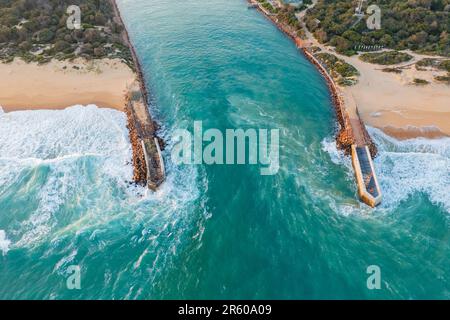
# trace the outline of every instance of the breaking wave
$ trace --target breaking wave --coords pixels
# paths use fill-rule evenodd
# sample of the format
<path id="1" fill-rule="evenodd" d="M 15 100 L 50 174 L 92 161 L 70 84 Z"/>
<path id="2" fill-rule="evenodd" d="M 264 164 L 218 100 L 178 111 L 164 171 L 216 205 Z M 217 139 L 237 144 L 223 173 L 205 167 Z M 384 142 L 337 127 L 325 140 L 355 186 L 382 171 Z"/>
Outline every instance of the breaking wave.
<path id="1" fill-rule="evenodd" d="M 369 132 L 378 146 L 379 154 L 375 161 L 375 167 L 383 194 L 383 200 L 380 209 L 389 209 L 397 207 L 410 197 L 419 194 L 425 194 L 433 204 L 441 207 L 450 214 L 450 194 L 447 189 L 450 184 L 450 138 L 432 139 L 418 138 L 399 141 L 385 134 L 379 129 L 368 127 Z M 348 170 L 348 179 L 353 181 L 353 173 L 350 158 L 344 156 L 342 152 L 338 151 L 334 142 L 330 139 L 325 139 L 322 143 L 322 149 L 329 154 L 333 163 L 345 166 Z"/>
<path id="2" fill-rule="evenodd" d="M 450 184 L 450 138 L 431 139 L 419 138 L 400 141 L 393 138 L 385 134 L 381 130 L 374 128 L 369 128 L 369 132 L 376 142 L 379 149 L 379 156 L 375 159 L 375 163 L 381 186 L 385 198 L 384 203 L 385 206 L 391 206 L 398 205 L 400 202 L 417 193 L 422 193 L 427 195 L 432 203 L 443 207 L 446 211 L 450 213 L 450 194 L 447 189 Z"/>
<path id="3" fill-rule="evenodd" d="M 44 241 L 57 243 L 61 238 L 87 232 L 93 237 L 116 225 L 127 230 L 134 227 L 144 228 L 151 238 L 181 221 L 185 224 L 188 213 L 193 211 L 194 203 L 200 196 L 196 180 L 198 176 L 195 167 L 180 168 L 167 164 L 168 180 L 157 193 L 150 192 L 145 188 L 132 184 L 131 145 L 129 141 L 125 115 L 119 111 L 101 108 L 91 105 L 85 107 L 78 105 L 62 110 L 43 110 L 0 113 L 0 206 L 7 208 L 6 212 L 0 212 L 0 228 L 6 230 L 9 240 L 0 237 L 0 247 L 3 252 L 18 248 L 31 248 L 40 244 Z M 164 249 L 155 247 L 161 255 Z M 68 247 L 68 256 L 74 251 Z M 11 224 L 11 216 L 17 221 Z"/>
<path id="4" fill-rule="evenodd" d="M 11 242 L 11 241 L 7 239 L 6 234 L 4 230 L 0 230 L 0 250 L 1 250 L 3 255 L 6 255 L 9 250 L 9 246 Z"/>

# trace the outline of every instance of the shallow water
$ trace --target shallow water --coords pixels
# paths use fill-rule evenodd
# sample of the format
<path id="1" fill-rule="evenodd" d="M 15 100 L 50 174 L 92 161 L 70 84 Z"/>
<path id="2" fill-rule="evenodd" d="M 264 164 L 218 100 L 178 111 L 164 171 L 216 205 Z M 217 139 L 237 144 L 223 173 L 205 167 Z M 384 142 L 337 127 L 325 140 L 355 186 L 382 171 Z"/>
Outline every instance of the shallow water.
<path id="1" fill-rule="evenodd" d="M 156 194 L 128 184 L 132 176 L 131 155 L 124 115 L 113 110 L 76 106 L 63 111 L 28 111 L 0 115 L 0 298 L 94 298 L 139 299 L 154 298 L 450 298 L 450 233 L 449 228 L 450 198 L 450 140 L 414 140 L 399 142 L 374 129 L 369 129 L 380 149 L 376 167 L 384 196 L 382 205 L 374 210 L 358 202 L 350 161 L 336 150 L 334 139 L 335 121 L 326 83 L 289 40 L 257 11 L 247 9 L 245 0 L 157 0 L 119 0 L 119 5 L 143 66 L 153 98 L 152 112 L 162 124 L 169 151 L 172 146 L 171 133 L 180 128 L 192 129 L 193 121 L 202 120 L 204 128 L 267 128 L 280 130 L 280 172 L 273 176 L 261 176 L 258 165 L 177 166 L 171 162 L 170 153 L 165 151 L 169 179 Z M 368 290 L 366 269 L 370 264 L 381 267 L 382 290 Z M 81 266 L 81 290 L 67 290 L 66 269 L 71 265 Z"/>

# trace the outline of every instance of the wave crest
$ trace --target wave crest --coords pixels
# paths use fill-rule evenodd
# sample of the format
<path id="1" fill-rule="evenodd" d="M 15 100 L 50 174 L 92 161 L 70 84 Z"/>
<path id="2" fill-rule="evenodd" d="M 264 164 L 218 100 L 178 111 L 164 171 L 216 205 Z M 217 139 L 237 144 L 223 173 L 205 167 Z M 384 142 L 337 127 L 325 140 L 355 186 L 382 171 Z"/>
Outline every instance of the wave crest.
<path id="1" fill-rule="evenodd" d="M 406 140 L 397 140 L 385 134 L 379 129 L 368 127 L 368 131 L 378 146 L 379 154 L 375 161 L 375 168 L 383 195 L 383 200 L 380 209 L 389 209 L 397 207 L 411 196 L 420 193 L 427 195 L 432 203 L 443 208 L 446 212 L 450 213 L 450 194 L 447 189 L 450 184 L 450 138 L 431 139 L 417 138 Z M 335 142 L 326 138 L 322 143 L 322 149 L 329 153 L 333 163 L 343 165 L 348 168 L 348 180 L 353 180 L 353 171 L 349 157 L 345 157 L 336 147 Z"/>
<path id="2" fill-rule="evenodd" d="M 3 255 L 6 255 L 9 250 L 9 247 L 11 243 L 11 241 L 7 239 L 6 234 L 4 230 L 0 230 L 0 250 L 1 250 Z"/>

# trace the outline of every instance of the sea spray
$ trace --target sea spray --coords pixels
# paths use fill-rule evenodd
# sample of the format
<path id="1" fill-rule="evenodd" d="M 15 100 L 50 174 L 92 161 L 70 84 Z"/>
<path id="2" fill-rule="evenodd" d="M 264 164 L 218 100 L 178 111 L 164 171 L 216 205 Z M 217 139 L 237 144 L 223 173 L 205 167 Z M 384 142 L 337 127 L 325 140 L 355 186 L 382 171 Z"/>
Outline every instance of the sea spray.
<path id="1" fill-rule="evenodd" d="M 432 139 L 418 138 L 401 141 L 395 139 L 385 134 L 380 130 L 375 128 L 368 128 L 371 134 L 379 147 L 380 153 L 379 157 L 374 160 L 378 171 L 379 179 L 385 200 L 385 206 L 390 207 L 398 205 L 403 201 L 418 193 L 426 194 L 433 203 L 440 206 L 450 214 L 450 193 L 448 189 L 450 182 L 450 138 Z"/>
<path id="2" fill-rule="evenodd" d="M 47 261 L 44 269 L 35 268 L 35 260 L 28 260 L 8 269 L 3 275 L 8 279 L 16 278 L 11 275 L 20 272 L 25 282 L 37 276 L 48 277 L 48 268 L 53 268 L 57 281 L 65 272 L 69 261 L 74 264 L 80 263 L 78 258 L 88 261 L 83 264 L 84 276 L 88 278 L 97 271 L 116 275 L 126 268 L 127 261 L 121 264 L 121 256 L 127 256 L 130 261 L 141 261 L 131 274 L 127 273 L 126 284 L 145 273 L 145 281 L 138 281 L 148 290 L 152 289 L 151 282 L 160 275 L 164 266 L 171 265 L 172 257 L 188 242 L 184 240 L 200 234 L 193 243 L 200 241 L 207 217 L 206 200 L 198 189 L 207 190 L 205 175 L 199 176 L 198 172 L 201 168 L 191 167 L 183 168 L 167 163 L 168 178 L 163 187 L 155 193 L 131 183 L 132 172 L 130 143 L 124 114 L 115 110 L 90 106 L 75 106 L 62 110 L 17 111 L 0 115 L 0 227 L 8 226 L 8 236 L 2 237 L 0 255 L 10 249 L 13 242 L 15 249 L 35 254 Z M 146 294 L 137 288 L 129 293 L 135 298 Z M 2 293 L 0 288 L 0 297 L 11 296 L 11 292 Z M 121 241 L 126 241 L 126 246 L 116 248 Z M 197 223 L 191 225 L 192 217 Z M 27 266 L 26 270 L 21 269 L 22 265 Z M 4 284 L 9 280 L 0 279 Z M 58 294 L 51 297 L 62 297 Z"/>
<path id="3" fill-rule="evenodd" d="M 167 168 L 174 174 L 168 180 L 167 187 L 156 193 L 150 193 L 143 197 L 147 190 L 130 184 L 132 175 L 131 152 L 124 114 L 115 110 L 99 108 L 92 106 L 76 106 L 62 110 L 45 110 L 12 112 L 0 117 L 0 201 L 5 206 L 12 202 L 25 201 L 23 205 L 7 211 L 9 215 L 20 217 L 20 228 L 14 228 L 14 240 L 18 247 L 34 246 L 48 237 L 55 237 L 55 232 L 61 229 L 70 232 L 71 228 L 63 225 L 78 223 L 77 228 L 83 228 L 96 223 L 97 218 L 109 220 L 104 208 L 128 207 L 134 203 L 166 203 L 170 211 L 182 208 L 186 202 L 194 201 L 200 195 L 191 188 L 196 169 Z M 185 183 L 182 188 L 177 188 L 173 185 L 179 183 L 181 178 Z M 0 221 L 8 217 L 1 215 Z M 91 213 L 85 217 L 84 211 Z M 185 176 L 184 171 L 192 172 Z M 86 219 L 92 215 L 93 220 Z M 161 207 L 160 212 L 166 211 Z"/>
<path id="4" fill-rule="evenodd" d="M 7 239 L 6 234 L 4 230 L 0 230 L 0 250 L 1 250 L 3 255 L 5 256 L 9 250 L 9 247 L 11 243 L 11 241 Z"/>
<path id="5" fill-rule="evenodd" d="M 421 193 L 426 195 L 434 203 L 442 207 L 450 214 L 450 194 L 447 189 L 450 183 L 450 138 L 432 139 L 418 138 L 400 141 L 385 134 L 379 129 L 368 127 L 370 133 L 379 148 L 380 153 L 375 160 L 376 168 L 383 195 L 383 204 L 378 208 L 382 210 L 395 208 L 414 194 Z M 348 173 L 347 177 L 350 182 L 354 178 L 350 160 L 335 147 L 335 143 L 330 139 L 323 139 L 322 144 L 323 150 L 329 153 L 333 163 L 345 166 Z"/>

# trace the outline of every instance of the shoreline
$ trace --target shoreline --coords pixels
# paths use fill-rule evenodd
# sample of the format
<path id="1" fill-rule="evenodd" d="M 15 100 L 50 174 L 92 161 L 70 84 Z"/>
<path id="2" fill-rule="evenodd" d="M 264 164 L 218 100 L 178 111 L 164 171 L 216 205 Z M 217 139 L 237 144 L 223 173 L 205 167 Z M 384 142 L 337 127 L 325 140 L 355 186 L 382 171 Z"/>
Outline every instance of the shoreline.
<path id="1" fill-rule="evenodd" d="M 327 85 L 335 112 L 340 129 L 335 136 L 336 142 L 339 148 L 344 150 L 346 154 L 351 154 L 353 144 L 358 144 L 360 145 L 367 144 L 373 158 L 377 156 L 378 151 L 376 146 L 369 134 L 359 114 L 355 104 L 355 109 L 348 110 L 346 106 L 346 100 L 348 99 L 342 89 L 336 85 L 330 74 L 305 46 L 304 41 L 287 26 L 275 19 L 261 8 L 258 2 L 254 0 L 247 0 L 249 4 L 256 5 L 256 10 L 258 10 L 282 32 L 292 40 L 298 49 L 304 56 L 316 69 L 323 77 Z"/>
<path id="2" fill-rule="evenodd" d="M 337 53 L 334 48 L 320 43 L 316 39 L 303 24 L 306 37 L 305 43 L 310 47 L 317 47 L 321 52 L 331 54 L 344 61 L 357 69 L 359 73 L 356 84 L 339 88 L 355 102 L 361 118 L 366 124 L 381 130 L 386 134 L 398 140 L 405 140 L 423 137 L 429 139 L 450 137 L 450 109 L 447 104 L 450 99 L 449 85 L 436 81 L 433 77 L 446 75 L 446 71 L 429 68 L 417 67 L 416 63 L 424 59 L 435 59 L 446 60 L 446 57 L 421 54 L 407 50 L 402 51 L 413 57 L 408 61 L 390 65 L 382 65 L 369 63 L 361 60 L 358 54 L 350 57 Z M 414 85 L 414 79 L 425 79 L 428 83 L 422 86 Z M 383 72 L 383 69 L 397 69 L 400 73 Z"/>
<path id="3" fill-rule="evenodd" d="M 289 36 L 306 58 L 317 70 L 322 76 L 327 84 L 328 88 L 339 125 L 339 129 L 335 136 L 337 148 L 343 150 L 346 155 L 351 157 L 359 197 L 362 202 L 373 208 L 379 205 L 382 200 L 382 194 L 375 170 L 373 159 L 378 155 L 378 149 L 374 141 L 369 134 L 365 125 L 359 114 L 357 105 L 353 97 L 336 84 L 330 72 L 309 49 L 298 35 L 296 31 L 263 10 L 260 4 L 253 0 L 247 0 L 253 5 L 276 25 L 281 31 Z"/>
<path id="4" fill-rule="evenodd" d="M 432 139 L 446 137 L 450 137 L 450 109 L 447 104 L 450 99 L 450 91 L 448 85 L 434 81 L 434 76 L 445 74 L 445 71 L 433 70 L 416 70 L 415 65 L 420 59 L 429 58 L 429 56 L 408 52 L 414 58 L 408 62 L 390 66 L 378 65 L 362 61 L 356 56 L 348 57 L 338 53 L 332 48 L 319 43 L 309 31 L 303 25 L 306 35 L 306 39 L 301 39 L 296 33 L 283 23 L 278 21 L 275 16 L 262 10 L 258 2 L 254 0 L 247 0 L 283 33 L 293 40 L 297 47 L 304 53 L 307 47 L 318 47 L 322 52 L 332 54 L 353 66 L 359 71 L 360 75 L 356 84 L 352 86 L 337 86 L 344 97 L 345 102 L 350 101 L 350 114 L 356 114 L 366 124 L 379 129 L 388 135 L 399 140 L 411 139 L 421 137 Z M 424 86 L 412 85 L 413 78 L 424 78 L 430 83 Z M 383 72 L 386 68 L 401 68 L 401 75 Z M 436 57 L 441 59 L 445 57 Z"/>
<path id="5" fill-rule="evenodd" d="M 358 69 L 360 76 L 356 84 L 347 88 L 346 91 L 353 95 L 358 104 L 361 116 L 369 125 L 380 129 L 389 135 L 401 140 L 410 138 L 423 137 L 431 139 L 450 136 L 450 86 L 433 81 L 433 76 L 440 75 L 446 71 L 426 70 L 416 70 L 415 64 L 426 56 L 415 54 L 411 61 L 405 62 L 410 66 L 404 67 L 400 64 L 389 66 L 381 66 L 364 62 L 357 57 L 348 57 L 333 53 Z M 411 83 L 415 78 L 426 79 L 430 82 L 422 87 Z M 383 72 L 382 68 L 401 68 L 401 74 Z"/>
<path id="6" fill-rule="evenodd" d="M 129 87 L 135 80 L 135 75 L 131 69 L 119 59 L 104 59 L 89 61 L 80 58 L 73 61 L 63 61 L 53 60 L 46 64 L 28 63 L 16 57 L 11 63 L 0 63 L 0 74 L 6 75 L 0 79 L 0 104 L 5 112 L 23 110 L 52 109 L 63 109 L 75 105 L 83 105 L 94 104 L 102 108 L 110 108 L 123 111 L 126 101 L 125 96 Z"/>
<path id="7" fill-rule="evenodd" d="M 101 108 L 109 108 L 124 112 L 127 118 L 127 126 L 132 147 L 133 181 L 138 184 L 145 185 L 154 191 L 162 184 L 165 179 L 164 161 L 161 153 L 165 145 L 163 140 L 157 136 L 159 125 L 152 119 L 149 109 L 149 97 L 141 65 L 115 0 L 109 0 L 112 10 L 111 18 L 123 28 L 118 36 L 122 38 L 122 42 L 130 51 L 133 61 L 108 58 L 87 60 L 82 58 L 61 61 L 54 59 L 45 64 L 28 63 L 18 58 L 9 63 L 0 63 L 0 74 L 7 76 L 0 78 L 0 105 L 5 113 L 22 110 L 63 109 L 77 105 L 95 105 Z"/>

